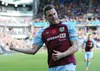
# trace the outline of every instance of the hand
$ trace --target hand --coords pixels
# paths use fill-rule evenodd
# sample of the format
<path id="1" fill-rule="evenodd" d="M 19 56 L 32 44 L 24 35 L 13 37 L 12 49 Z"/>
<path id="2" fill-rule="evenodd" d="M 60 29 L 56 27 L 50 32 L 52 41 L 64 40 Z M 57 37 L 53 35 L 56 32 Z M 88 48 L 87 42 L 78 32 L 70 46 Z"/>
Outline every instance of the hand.
<path id="1" fill-rule="evenodd" d="M 14 46 L 13 48 L 13 45 L 10 45 L 9 49 L 12 50 L 13 50 Z"/>
<path id="2" fill-rule="evenodd" d="M 55 62 L 56 61 L 64 57 L 63 53 L 58 51 L 52 50 L 55 52 L 52 54 L 52 58 Z"/>
<path id="3" fill-rule="evenodd" d="M 93 51 L 93 49 L 90 49 L 90 51 Z"/>

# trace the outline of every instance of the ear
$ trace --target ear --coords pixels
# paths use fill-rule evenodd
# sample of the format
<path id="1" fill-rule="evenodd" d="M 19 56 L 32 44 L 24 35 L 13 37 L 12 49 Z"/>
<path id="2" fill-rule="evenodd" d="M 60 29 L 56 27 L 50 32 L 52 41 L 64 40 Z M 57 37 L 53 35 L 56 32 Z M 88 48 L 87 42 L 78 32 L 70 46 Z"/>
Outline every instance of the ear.
<path id="1" fill-rule="evenodd" d="M 47 16 L 43 15 L 43 19 L 46 19 L 46 17 Z"/>
<path id="2" fill-rule="evenodd" d="M 43 17 L 46 19 L 46 16 Z"/>
<path id="3" fill-rule="evenodd" d="M 45 15 L 44 17 L 46 21 L 48 19 Z"/>

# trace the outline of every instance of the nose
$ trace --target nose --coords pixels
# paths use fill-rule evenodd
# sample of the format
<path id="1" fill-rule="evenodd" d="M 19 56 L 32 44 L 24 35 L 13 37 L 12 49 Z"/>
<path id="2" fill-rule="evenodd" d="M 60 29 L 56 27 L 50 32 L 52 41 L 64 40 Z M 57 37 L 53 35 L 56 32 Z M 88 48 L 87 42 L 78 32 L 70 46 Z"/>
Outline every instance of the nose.
<path id="1" fill-rule="evenodd" d="M 55 19 L 55 15 L 53 15 L 52 18 Z"/>

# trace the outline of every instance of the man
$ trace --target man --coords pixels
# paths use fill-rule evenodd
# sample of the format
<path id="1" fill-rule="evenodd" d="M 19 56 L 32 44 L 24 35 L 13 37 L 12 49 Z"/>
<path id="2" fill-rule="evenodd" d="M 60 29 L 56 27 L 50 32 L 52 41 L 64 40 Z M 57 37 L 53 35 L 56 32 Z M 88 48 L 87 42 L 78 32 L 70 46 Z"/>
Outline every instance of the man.
<path id="1" fill-rule="evenodd" d="M 51 25 L 47 27 L 42 29 L 37 33 L 35 38 L 33 40 L 33 44 L 32 48 L 21 49 L 17 48 L 10 48 L 10 49 L 25 53 L 30 54 L 35 54 L 40 48 L 45 43 L 46 46 L 48 51 L 48 64 L 49 68 L 48 71 L 75 71 L 76 63 L 74 56 L 74 53 L 78 51 L 77 42 L 78 39 L 77 34 L 75 28 L 76 27 L 69 24 L 68 26 L 64 24 L 61 23 L 59 19 L 56 11 L 52 5 L 48 5 L 46 6 L 45 6 L 43 10 L 46 20 L 48 20 L 48 21 L 50 24 Z"/>
<path id="2" fill-rule="evenodd" d="M 83 46 L 84 56 L 84 60 L 86 63 L 86 69 L 87 71 L 90 64 L 90 61 L 93 56 L 93 50 L 95 46 L 96 43 L 95 42 L 93 39 L 92 34 L 88 34 L 88 39 L 84 41 Z"/>

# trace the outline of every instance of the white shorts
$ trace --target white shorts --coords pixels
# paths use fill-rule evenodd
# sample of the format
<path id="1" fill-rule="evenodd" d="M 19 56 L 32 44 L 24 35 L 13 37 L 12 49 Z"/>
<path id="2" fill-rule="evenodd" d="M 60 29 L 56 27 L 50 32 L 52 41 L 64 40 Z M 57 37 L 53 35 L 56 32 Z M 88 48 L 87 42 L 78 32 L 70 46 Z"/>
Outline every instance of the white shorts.
<path id="1" fill-rule="evenodd" d="M 69 64 L 60 66 L 49 68 L 48 71 L 75 71 L 76 69 L 76 65 L 75 65 L 72 63 Z"/>
<path id="2" fill-rule="evenodd" d="M 91 59 L 93 56 L 93 51 L 89 52 L 85 52 L 84 54 L 84 58 L 87 59 Z"/>

